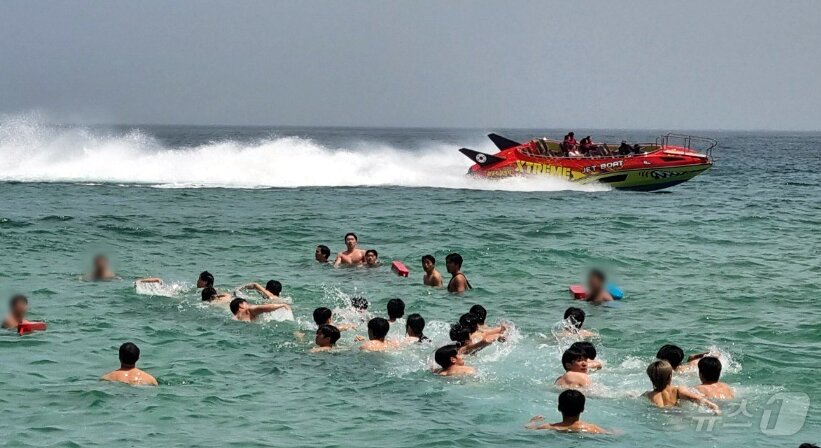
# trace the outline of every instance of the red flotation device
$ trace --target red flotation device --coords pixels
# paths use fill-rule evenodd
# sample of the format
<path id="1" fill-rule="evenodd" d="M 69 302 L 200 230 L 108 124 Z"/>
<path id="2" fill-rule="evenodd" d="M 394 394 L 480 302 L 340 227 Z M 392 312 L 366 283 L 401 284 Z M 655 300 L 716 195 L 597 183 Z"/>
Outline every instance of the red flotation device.
<path id="1" fill-rule="evenodd" d="M 587 289 L 582 285 L 577 284 L 573 285 L 570 285 L 569 289 L 572 299 L 580 299 L 582 300 L 587 298 Z"/>
<path id="2" fill-rule="evenodd" d="M 18 335 L 22 335 L 36 331 L 42 331 L 46 330 L 47 326 L 45 322 L 24 322 L 19 324 L 17 329 Z"/>
<path id="3" fill-rule="evenodd" d="M 393 261 L 392 264 L 391 268 L 393 272 L 402 277 L 408 277 L 409 275 L 409 271 L 407 267 L 400 261 Z"/>

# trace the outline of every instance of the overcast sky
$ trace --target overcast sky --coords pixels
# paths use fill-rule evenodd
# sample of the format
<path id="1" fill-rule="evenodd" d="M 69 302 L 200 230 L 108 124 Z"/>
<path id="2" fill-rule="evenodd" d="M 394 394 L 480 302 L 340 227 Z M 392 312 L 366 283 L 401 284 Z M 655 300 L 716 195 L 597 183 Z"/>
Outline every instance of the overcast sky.
<path id="1" fill-rule="evenodd" d="M 648 128 L 679 129 L 821 129 L 821 1 L 813 1 L 447 1 L 135 1 L 55 1 L 3 0 L 0 4 L 0 113 L 17 114 L 37 110 L 58 121 L 117 123 L 362 126 Z"/>

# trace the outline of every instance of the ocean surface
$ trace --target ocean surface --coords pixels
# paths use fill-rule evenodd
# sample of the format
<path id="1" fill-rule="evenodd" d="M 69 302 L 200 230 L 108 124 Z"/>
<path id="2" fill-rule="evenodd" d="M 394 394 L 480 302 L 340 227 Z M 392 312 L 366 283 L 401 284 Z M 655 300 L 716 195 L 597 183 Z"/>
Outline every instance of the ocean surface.
<path id="1" fill-rule="evenodd" d="M 821 442 L 821 133 L 699 132 L 720 142 L 712 169 L 690 181 L 659 193 L 622 192 L 547 179 L 486 182 L 464 178 L 470 161 L 456 151 L 463 146 L 494 152 L 484 133 L 495 131 L 516 139 L 546 135 L 560 138 L 567 130 L 332 129 L 138 126 L 104 127 L 52 126 L 29 116 L 0 119 L 0 297 L 22 292 L 30 298 L 29 319 L 47 321 L 49 330 L 20 337 L 11 332 L 0 332 L 0 435 L 5 446 L 103 447 L 122 446 L 432 447 L 601 446 L 632 447 L 796 447 L 802 442 Z M 627 295 L 614 306 L 581 305 L 588 315 L 585 327 L 601 333 L 595 343 L 606 368 L 594 374 L 583 418 L 618 433 L 607 436 L 557 434 L 523 428 L 532 415 L 560 421 L 554 379 L 561 374 L 560 353 L 574 340 L 553 335 L 571 301 L 566 287 L 581 281 L 592 266 L 604 266 Z M 352 338 L 361 331 L 344 333 L 337 353 L 309 353 L 313 340 L 312 310 L 320 305 L 335 308 L 340 320 L 354 317 L 346 302 L 355 294 L 368 297 L 373 315 L 384 315 L 387 300 L 396 296 L 425 318 L 432 344 L 384 354 L 361 354 Z M 737 399 L 720 403 L 725 414 L 715 419 L 688 404 L 672 411 L 653 408 L 639 395 L 651 387 L 643 370 L 663 343 L 676 343 L 688 353 L 716 350 L 724 363 L 723 379 L 737 389 Z M 489 310 L 488 322 L 507 321 L 512 327 L 508 339 L 466 359 L 480 372 L 475 379 L 447 379 L 431 374 L 433 349 L 447 341 L 447 327 L 477 302 Z M 202 305 L 194 282 L 202 269 L 215 274 L 217 289 L 229 291 L 251 281 L 281 280 L 295 320 L 268 319 L 258 323 L 235 323 L 226 308 Z M 464 269 L 475 289 L 459 296 L 421 286 L 420 256 L 431 253 L 444 273 L 444 256 L 452 251 L 464 255 Z M 378 249 L 382 268 L 335 269 L 312 261 L 315 245 L 326 244 L 338 252 L 348 231 L 358 232 L 361 247 Z M 101 382 L 98 377 L 118 366 L 117 347 L 129 340 L 143 350 L 139 366 L 159 378 L 159 388 L 141 388 Z M 106 253 L 122 280 L 102 283 L 80 281 L 95 253 Z M 652 141 L 661 131 L 575 130 L 598 140 Z M 145 276 L 163 277 L 164 287 L 136 291 L 133 280 Z M 390 274 L 390 260 L 403 260 L 412 271 L 409 279 Z M 693 386 L 699 381 L 693 373 L 676 375 L 675 383 Z"/>

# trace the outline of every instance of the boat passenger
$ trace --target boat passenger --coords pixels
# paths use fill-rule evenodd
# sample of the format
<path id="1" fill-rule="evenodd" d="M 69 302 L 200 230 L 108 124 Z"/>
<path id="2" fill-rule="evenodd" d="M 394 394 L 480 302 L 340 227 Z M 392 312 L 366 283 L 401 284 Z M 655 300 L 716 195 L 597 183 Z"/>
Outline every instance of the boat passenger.
<path id="1" fill-rule="evenodd" d="M 633 152 L 633 148 L 624 140 L 622 140 L 620 145 L 617 151 L 619 156 L 620 155 L 625 156 L 630 154 Z"/>

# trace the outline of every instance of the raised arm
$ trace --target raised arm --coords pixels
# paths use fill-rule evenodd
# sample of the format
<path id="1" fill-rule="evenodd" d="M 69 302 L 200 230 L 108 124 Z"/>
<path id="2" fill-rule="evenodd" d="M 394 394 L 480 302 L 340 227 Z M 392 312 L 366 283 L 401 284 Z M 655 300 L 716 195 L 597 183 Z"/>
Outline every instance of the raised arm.
<path id="1" fill-rule="evenodd" d="M 282 308 L 289 309 L 291 308 L 286 304 L 275 303 L 277 304 L 267 304 L 255 305 L 250 307 L 249 311 L 252 317 L 256 317 L 262 314 L 275 311 Z"/>
<path id="2" fill-rule="evenodd" d="M 256 291 L 261 295 L 268 299 L 276 299 L 277 297 L 258 283 L 253 282 L 243 286 L 243 289 L 252 289 Z"/>
<path id="3" fill-rule="evenodd" d="M 147 278 L 137 279 L 135 283 L 163 283 L 163 279 L 154 277 L 149 277 Z"/>

